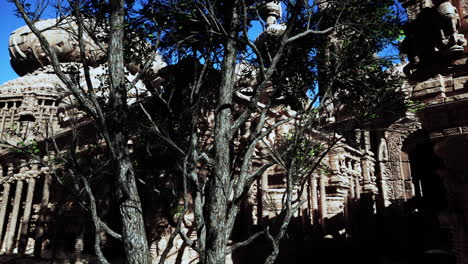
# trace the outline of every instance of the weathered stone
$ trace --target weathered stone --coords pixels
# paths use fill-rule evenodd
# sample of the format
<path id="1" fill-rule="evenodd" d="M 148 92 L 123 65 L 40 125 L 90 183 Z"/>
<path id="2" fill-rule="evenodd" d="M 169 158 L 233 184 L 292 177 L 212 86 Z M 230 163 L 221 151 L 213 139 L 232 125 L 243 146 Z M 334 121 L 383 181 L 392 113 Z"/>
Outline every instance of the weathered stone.
<path id="1" fill-rule="evenodd" d="M 11 64 L 14 70 L 21 76 L 34 71 L 42 66 L 49 65 L 50 63 L 45 52 L 42 48 L 38 38 L 31 31 L 28 26 L 23 26 L 12 33 L 9 40 L 9 48 L 11 59 Z M 74 20 L 68 19 L 59 20 L 57 19 L 49 19 L 36 22 L 35 26 L 40 30 L 51 46 L 56 52 L 60 62 L 80 62 L 80 55 L 77 37 L 77 25 Z M 105 55 L 105 51 L 101 50 L 97 44 L 86 34 L 84 34 L 84 40 L 86 44 L 86 58 L 91 65 L 96 65 L 104 59 Z M 92 20 L 87 20 L 88 28 L 96 28 L 92 24 Z"/>
<path id="2" fill-rule="evenodd" d="M 457 90 L 466 88 L 468 85 L 468 77 L 458 77 L 460 78 L 455 78 L 454 81 L 454 90 Z"/>

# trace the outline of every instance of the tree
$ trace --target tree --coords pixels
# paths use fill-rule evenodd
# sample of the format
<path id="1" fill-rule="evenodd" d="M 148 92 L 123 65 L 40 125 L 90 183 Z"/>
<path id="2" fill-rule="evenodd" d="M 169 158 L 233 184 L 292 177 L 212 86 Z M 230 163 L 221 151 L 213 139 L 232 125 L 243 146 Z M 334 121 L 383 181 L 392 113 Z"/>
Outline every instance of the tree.
<path id="1" fill-rule="evenodd" d="M 136 184 L 134 168 L 127 145 L 129 134 L 127 126 L 129 118 L 128 92 L 140 78 L 146 82 L 153 106 L 143 97 L 138 104 L 152 131 L 177 158 L 180 169 L 181 194 L 184 199 L 184 208 L 178 218 L 176 230 L 171 238 L 178 234 L 200 254 L 200 262 L 208 264 L 224 263 L 227 254 L 263 235 L 271 242 L 272 251 L 264 263 L 273 263 L 278 255 L 280 242 L 294 213 L 302 203 L 299 195 L 312 172 L 321 167 L 321 159 L 339 138 L 324 115 L 339 117 L 365 111 L 364 118 L 377 115 L 384 102 L 393 101 L 392 92 L 398 84 L 384 68 L 389 66 L 388 61 L 374 55 L 399 35 L 400 19 L 392 9 L 393 1 L 282 1 L 285 12 L 273 1 L 268 3 L 242 0 L 234 1 L 141 1 L 141 8 L 133 1 L 113 0 L 108 3 L 104 1 L 69 1 L 70 12 L 75 16 L 78 25 L 80 49 L 87 89 L 83 89 L 62 71 L 56 53 L 34 25 L 32 14 L 27 12 L 24 1 L 13 0 L 27 24 L 40 40 L 56 73 L 76 99 L 79 107 L 95 122 L 97 130 L 105 140 L 116 173 L 114 177 L 122 224 L 122 236 L 128 263 L 150 263 L 139 194 Z M 266 222 L 263 230 L 242 241 L 230 243 L 236 218 L 254 183 L 274 164 L 279 164 L 284 170 L 286 185 L 282 208 L 271 232 Z M 97 95 L 90 79 L 83 34 L 90 34 L 84 18 L 90 17 L 102 18 L 109 25 L 106 51 L 108 63 L 108 99 Z M 181 231 L 182 219 L 189 210 L 193 211 L 198 238 L 193 242 Z M 179 67 L 164 69 L 155 76 L 148 69 L 155 57 L 157 47 L 170 63 Z M 275 130 L 286 124 L 291 128 L 288 135 L 282 135 L 275 146 L 263 142 Z M 138 76 L 131 82 L 125 80 L 125 65 L 134 61 L 145 61 L 144 65 L 137 65 Z M 288 107 L 293 114 L 282 117 L 270 125 L 271 115 L 279 107 Z M 249 33 L 254 22 L 259 20 L 264 32 L 256 41 Z M 257 151 L 260 145 L 270 151 L 260 166 L 253 165 L 258 159 Z M 126 53 L 133 45 L 143 47 L 138 55 Z M 188 74 L 179 80 L 173 76 L 178 70 Z M 125 40 L 125 32 L 135 38 Z M 96 229 L 103 228 L 98 219 Z M 178 100 L 171 100 L 175 94 Z M 340 107 L 343 102 L 347 108 Z"/>
<path id="2" fill-rule="evenodd" d="M 191 178 L 194 188 L 194 197 L 204 197 L 193 202 L 199 239 L 197 245 L 203 263 L 224 263 L 225 254 L 243 243 L 228 246 L 240 205 L 252 184 L 271 164 L 267 163 L 252 171 L 252 163 L 255 158 L 255 148 L 271 131 L 266 121 L 269 111 L 282 104 L 292 107 L 296 112 L 293 136 L 283 153 L 300 153 L 312 145 L 305 139 L 316 130 L 321 130 L 326 125 L 317 113 L 327 113 L 338 117 L 364 111 L 375 116 L 380 114 L 376 111 L 396 98 L 391 98 L 397 82 L 388 78 L 389 74 L 382 69 L 389 65 L 387 60 L 374 56 L 399 35 L 399 19 L 396 12 L 391 12 L 393 1 L 318 1 L 313 4 L 303 1 L 282 1 L 286 11 L 282 25 L 276 23 L 280 15 L 272 2 L 267 3 L 252 1 L 195 1 L 160 1 L 154 4 L 149 3 L 143 14 L 154 22 L 152 29 L 161 37 L 162 49 L 168 60 L 174 58 L 178 59 L 190 56 L 219 71 L 221 81 L 210 90 L 217 94 L 210 111 L 214 114 L 213 149 L 204 149 L 192 138 L 193 163 L 200 162 L 196 158 L 210 157 L 204 161 L 211 165 L 209 174 L 205 182 L 195 177 Z M 292 198 L 292 191 L 305 182 L 299 178 L 300 165 L 315 169 L 320 165 L 320 158 L 300 164 L 300 154 L 292 157 L 276 158 L 275 163 L 280 163 L 285 170 L 287 190 L 280 216 L 279 230 L 274 234 L 264 231 L 271 242 L 273 251 L 264 263 L 273 263 L 278 253 L 279 242 L 283 236 L 292 214 L 301 204 Z M 261 21 L 265 33 L 256 41 L 252 40 L 248 32 L 254 20 Z M 243 146 L 237 149 L 233 146 L 246 123 L 251 123 L 251 134 L 247 135 Z M 195 116 L 197 109 L 211 108 L 196 100 L 187 102 Z M 192 94 L 202 93 L 196 81 L 187 86 L 192 88 Z M 251 89 L 244 92 L 239 82 L 252 79 L 256 81 L 245 85 Z M 240 104 L 235 96 L 244 93 L 249 101 Z M 202 70 L 192 79 L 205 81 Z M 322 109 L 331 101 L 334 109 Z M 279 126 L 289 120 L 277 120 L 275 126 Z M 337 103 L 345 104 L 348 109 L 344 112 Z M 241 63 L 249 65 L 239 73 Z M 316 105 L 319 95 L 324 104 Z M 320 157 L 327 147 L 315 154 Z M 192 132 L 197 126 L 196 122 L 192 122 Z M 333 136 L 328 146 L 337 139 Z M 360 114 L 368 119 L 370 114 Z M 262 100 L 266 95 L 269 100 Z M 365 104 L 365 109 L 358 107 Z M 311 98 L 306 97 L 307 91 Z"/>
<path id="3" fill-rule="evenodd" d="M 32 18 L 26 9 L 27 5 L 23 1 L 15 0 L 14 2 L 19 12 L 31 30 L 39 39 L 57 75 L 78 102 L 81 108 L 95 121 L 97 129 L 107 144 L 115 171 L 113 182 L 116 186 L 116 195 L 118 199 L 122 225 L 122 238 L 126 254 L 125 253 L 127 263 L 151 263 L 143 219 L 141 203 L 136 184 L 133 165 L 129 157 L 128 142 L 128 133 L 126 126 L 128 120 L 127 87 L 125 82 L 124 51 L 124 44 L 125 4 L 123 0 L 115 0 L 106 5 L 109 9 L 108 17 L 109 25 L 108 45 L 107 49 L 109 70 L 109 88 L 108 109 L 104 113 L 102 103 L 99 102 L 89 77 L 89 67 L 87 67 L 83 37 L 85 25 L 81 16 L 79 1 L 74 2 L 70 1 L 70 6 L 75 7 L 80 40 L 81 60 L 84 64 L 87 86 L 86 93 L 75 80 L 63 73 L 55 50 L 51 48 L 47 40 L 35 26 Z"/>

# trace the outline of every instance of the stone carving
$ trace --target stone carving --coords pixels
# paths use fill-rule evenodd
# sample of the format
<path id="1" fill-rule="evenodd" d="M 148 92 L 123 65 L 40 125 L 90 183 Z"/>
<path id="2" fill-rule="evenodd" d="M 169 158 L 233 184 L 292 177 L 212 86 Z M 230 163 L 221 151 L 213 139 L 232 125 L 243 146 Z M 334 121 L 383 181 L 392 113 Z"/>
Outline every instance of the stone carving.
<path id="1" fill-rule="evenodd" d="M 460 18 L 456 7 L 448 0 L 433 1 L 433 5 L 427 5 L 418 11 L 417 15 L 413 15 L 411 20 L 407 22 L 404 29 L 406 37 L 401 46 L 401 52 L 407 55 L 409 61 L 408 65 L 404 67 L 404 73 L 410 75 L 416 70 L 426 67 L 430 67 L 435 63 L 445 63 L 457 57 L 462 54 L 467 43 L 464 35 L 460 33 Z"/>
<path id="2" fill-rule="evenodd" d="M 443 54 L 448 55 L 458 54 L 462 53 L 467 42 L 463 34 L 459 34 L 458 30 L 460 27 L 460 18 L 457 10 L 455 6 L 454 7 L 450 1 L 444 1 L 438 5 L 436 10 L 439 16 L 440 26 L 440 48 Z"/>
<path id="3" fill-rule="evenodd" d="M 46 53 L 42 48 L 38 38 L 31 31 L 28 26 L 23 26 L 12 33 L 9 40 L 9 48 L 11 59 L 11 64 L 16 73 L 21 76 L 32 72 L 42 66 L 50 64 Z M 40 30 L 57 54 L 60 62 L 80 62 L 80 55 L 77 38 L 77 24 L 70 19 L 65 19 L 61 20 L 55 19 L 49 19 L 36 22 L 35 26 Z M 85 33 L 84 38 L 86 45 L 86 57 L 91 65 L 95 65 L 101 62 L 105 56 L 105 51 L 102 51 L 96 43 Z M 89 25 L 92 22 L 86 21 Z"/>
<path id="4" fill-rule="evenodd" d="M 264 19 L 265 20 L 267 25 L 277 24 L 277 18 L 281 18 L 281 6 L 279 2 L 280 1 L 271 1 L 266 3 L 263 9 L 263 14 L 262 19 Z"/>
<path id="5" fill-rule="evenodd" d="M 383 138 L 382 137 L 379 147 L 379 153 L 378 157 L 379 161 L 387 161 L 388 159 L 388 149 L 386 140 Z"/>
<path id="6" fill-rule="evenodd" d="M 270 52 L 275 49 L 277 45 L 276 41 L 278 37 L 282 35 L 282 34 L 286 29 L 286 24 L 278 23 L 278 19 L 281 18 L 281 5 L 279 1 L 268 1 L 264 6 L 264 10 L 262 14 L 262 19 L 266 21 L 265 31 L 260 34 L 255 41 L 264 55 L 267 51 L 266 46 L 270 47 Z"/>
<path id="7" fill-rule="evenodd" d="M 386 172 L 385 176 L 387 181 L 386 183 L 388 198 L 391 200 L 401 200 L 405 198 L 404 186 L 400 186 L 403 184 L 402 179 L 400 163 L 400 154 L 402 146 L 401 138 L 398 134 L 388 133 L 387 140 L 388 160 L 385 164 Z"/>

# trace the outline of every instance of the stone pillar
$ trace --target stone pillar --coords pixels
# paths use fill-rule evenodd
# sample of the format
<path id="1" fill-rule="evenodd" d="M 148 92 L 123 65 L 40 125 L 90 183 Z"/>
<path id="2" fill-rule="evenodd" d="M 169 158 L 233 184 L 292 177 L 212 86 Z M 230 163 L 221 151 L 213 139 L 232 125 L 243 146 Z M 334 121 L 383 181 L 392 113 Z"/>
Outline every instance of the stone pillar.
<path id="1" fill-rule="evenodd" d="M 150 244 L 150 250 L 151 258 L 154 260 L 156 260 L 158 256 L 158 248 L 157 243 L 158 242 L 154 241 Z"/>
<path id="2" fill-rule="evenodd" d="M 325 220 L 327 216 L 327 212 L 326 195 L 326 175 L 320 175 L 320 210 L 319 212 L 320 222 L 323 230 L 325 230 Z"/>
<path id="3" fill-rule="evenodd" d="M 371 172 L 374 169 L 371 169 L 372 164 L 370 154 L 366 152 L 362 159 L 361 160 L 362 168 L 363 186 L 362 190 L 367 193 L 368 192 L 373 192 L 375 191 L 375 187 L 373 184 Z"/>
<path id="4" fill-rule="evenodd" d="M 23 182 L 27 168 L 26 167 L 26 163 L 22 161 L 20 172 L 15 175 L 16 181 L 16 188 L 13 207 L 12 212 L 10 223 L 5 242 L 5 249 L 7 254 L 12 254 L 15 244 L 15 235 L 18 224 L 18 217 L 21 204 L 22 193 L 23 189 Z"/>
<path id="5" fill-rule="evenodd" d="M 6 112 L 7 114 L 6 110 L 2 109 L 0 110 L 2 114 L 0 128 L 0 137 L 1 139 L 5 138 L 3 136 L 5 128 Z"/>
<path id="6" fill-rule="evenodd" d="M 360 199 L 361 193 L 360 183 L 359 180 L 359 176 L 358 176 L 354 178 L 355 182 L 355 197 L 356 199 Z"/>
<path id="7" fill-rule="evenodd" d="M 278 18 L 282 17 L 281 16 L 281 7 L 279 2 L 275 1 L 267 1 L 263 9 L 264 9 L 263 12 L 267 15 L 265 15 L 261 18 L 264 19 L 266 21 L 267 27 L 271 25 L 273 25 L 277 23 Z"/>
<path id="8" fill-rule="evenodd" d="M 270 170 L 271 169 L 269 169 L 265 171 L 261 177 L 260 183 L 261 185 L 261 210 L 261 220 L 259 220 L 263 223 L 268 220 L 269 216 L 268 208 L 265 208 L 266 203 L 267 205 L 268 191 L 268 178 Z"/>
<path id="9" fill-rule="evenodd" d="M 311 216 L 309 213 L 307 199 L 308 199 L 307 194 L 308 194 L 307 189 L 311 188 L 310 187 L 307 182 L 306 185 L 302 192 L 302 193 L 297 194 L 301 196 L 300 200 L 301 202 L 304 201 L 304 202 L 301 206 L 300 211 L 301 209 L 301 215 L 302 227 L 305 233 L 306 229 L 306 226 L 308 226 L 310 222 Z M 301 188 L 299 188 L 298 191 L 299 193 L 301 190 Z"/>
<path id="10" fill-rule="evenodd" d="M 364 148 L 367 153 L 368 150 L 369 152 L 371 148 L 370 137 L 370 132 L 366 130 L 366 132 L 365 130 L 363 134 L 364 136 Z"/>
<path id="11" fill-rule="evenodd" d="M 314 173 L 311 177 L 310 193 L 311 195 L 311 213 L 310 211 L 311 219 L 311 224 L 315 224 L 317 223 L 318 209 L 318 201 L 317 184 L 317 180 L 318 176 L 315 174 Z"/>
<path id="12" fill-rule="evenodd" d="M 361 191 L 360 179 L 364 176 L 362 176 L 362 171 L 360 162 L 357 162 L 356 161 L 354 170 L 356 174 L 355 181 L 355 197 L 356 199 L 360 199 Z"/>
<path id="13" fill-rule="evenodd" d="M 18 246 L 18 251 L 19 255 L 24 255 L 28 241 L 29 229 L 29 221 L 30 221 L 33 198 L 35 189 L 36 177 L 38 176 L 39 172 L 37 163 L 33 163 L 32 168 L 28 173 L 28 177 L 27 181 L 28 185 L 26 200 L 23 216 L 23 221 L 21 227 L 20 239 Z"/>
<path id="14" fill-rule="evenodd" d="M 382 176 L 380 180 L 381 193 L 381 197 L 382 201 L 384 207 L 386 207 L 390 205 L 390 202 L 387 196 L 388 196 L 387 193 L 388 192 L 387 187 L 387 180 L 384 173 L 382 173 Z M 381 166 L 381 168 L 384 168 L 384 166 Z"/>
<path id="15" fill-rule="evenodd" d="M 15 111 L 12 107 L 10 110 L 11 110 L 11 114 L 10 118 L 11 117 L 9 125 L 11 127 L 13 127 L 14 123 Z"/>
<path id="16" fill-rule="evenodd" d="M 247 208 L 251 209 L 252 220 L 252 224 L 254 225 L 258 225 L 259 223 L 258 219 L 259 213 L 259 201 L 258 194 L 259 196 L 258 180 L 253 183 L 248 197 L 248 201 Z"/>
<path id="17" fill-rule="evenodd" d="M 75 239 L 74 248 L 74 264 L 81 264 L 83 263 L 82 258 L 82 254 L 84 247 L 84 230 L 81 230 L 78 234 L 77 238 Z"/>
<path id="18" fill-rule="evenodd" d="M 370 179 L 368 164 L 368 158 L 366 154 L 365 154 L 363 158 L 361 160 L 362 174 L 364 182 L 364 186 L 369 183 L 370 183 L 371 180 Z"/>
<path id="19" fill-rule="evenodd" d="M 351 198 L 349 194 L 349 191 L 347 191 L 344 197 L 344 201 L 343 214 L 344 218 L 345 230 L 346 236 L 348 236 L 352 234 L 352 220 L 350 215 L 351 209 Z"/>
<path id="20" fill-rule="evenodd" d="M 10 179 L 8 178 L 4 178 L 2 176 L 1 182 L 3 183 L 3 187 L 2 202 L 0 209 L 0 248 L 3 242 L 2 236 L 3 237 L 4 226 L 6 226 L 8 221 L 7 222 L 8 217 L 6 214 L 8 205 L 9 203 L 10 183 Z M 11 165 L 10 163 L 8 171 L 11 172 Z M 7 177 L 11 176 L 7 175 Z"/>
<path id="21" fill-rule="evenodd" d="M 48 209 L 50 194 L 50 187 L 52 180 L 52 176 L 50 172 L 48 167 L 42 167 L 41 171 L 44 175 L 44 184 L 43 188 L 41 206 L 38 220 L 36 226 L 36 234 L 34 248 L 34 257 L 41 257 L 42 245 L 43 240 L 45 231 L 45 224 L 47 215 L 49 210 Z M 44 157 L 44 162 L 47 163 L 48 159 Z"/>

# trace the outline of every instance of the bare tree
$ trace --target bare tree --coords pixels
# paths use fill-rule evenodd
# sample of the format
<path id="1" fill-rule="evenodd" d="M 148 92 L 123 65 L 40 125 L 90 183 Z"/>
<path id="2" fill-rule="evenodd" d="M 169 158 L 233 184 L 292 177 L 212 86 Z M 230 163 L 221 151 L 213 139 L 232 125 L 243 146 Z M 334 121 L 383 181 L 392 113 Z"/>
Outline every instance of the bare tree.
<path id="1" fill-rule="evenodd" d="M 87 81 L 87 90 L 83 89 L 79 84 L 64 73 L 60 65 L 56 52 L 50 45 L 48 41 L 37 28 L 34 24 L 36 16 L 31 17 L 25 8 L 24 1 L 15 0 L 14 2 L 19 12 L 30 29 L 37 37 L 48 56 L 56 74 L 76 100 L 82 109 L 95 121 L 97 129 L 104 139 L 109 150 L 115 172 L 113 182 L 116 186 L 116 196 L 118 200 L 122 225 L 122 240 L 124 244 L 126 260 L 127 263 L 150 263 L 150 256 L 147 242 L 140 198 L 138 193 L 133 165 L 129 157 L 128 142 L 128 133 L 126 126 L 128 120 L 127 87 L 125 82 L 124 51 L 125 4 L 123 0 L 109 1 L 109 30 L 107 51 L 109 70 L 109 83 L 108 112 L 104 112 L 89 79 L 89 69 L 84 68 Z M 79 27 L 81 37 L 85 27 L 83 21 L 79 17 L 80 1 L 69 2 L 76 7 Z M 86 65 L 83 38 L 79 38 L 82 53 L 81 60 Z"/>
<path id="2" fill-rule="evenodd" d="M 306 1 L 285 1 L 281 4 L 287 9 L 283 24 L 277 21 L 281 15 L 280 2 L 232 1 L 227 2 L 197 1 L 164 1 L 148 5 L 146 15 L 155 22 L 153 30 L 164 36 L 160 42 L 170 58 L 193 57 L 196 64 L 203 60 L 203 70 L 196 71 L 187 77 L 188 94 L 198 99 L 183 102 L 189 106 L 193 115 L 197 115 L 196 110 L 209 112 L 214 120 L 208 138 L 212 138 L 212 143 L 205 148 L 199 139 L 204 135 L 191 134 L 189 139 L 193 171 L 187 173 L 193 186 L 193 207 L 198 238 L 192 244 L 199 253 L 201 263 L 224 263 L 226 255 L 264 234 L 270 240 L 273 250 L 264 263 L 273 263 L 278 255 L 280 241 L 283 237 L 291 219 L 302 202 L 294 194 L 303 190 L 308 177 L 320 165 L 320 161 L 339 139 L 335 132 L 336 126 L 329 126 L 330 116 L 336 118 L 343 114 L 338 100 L 344 100 L 350 112 L 360 112 L 357 102 L 367 102 L 361 95 L 371 90 L 382 103 L 382 95 L 375 92 L 379 90 L 390 91 L 397 83 L 390 79 L 379 84 L 368 81 L 385 79 L 389 75 L 382 71 L 383 60 L 379 61 L 372 53 L 379 51 L 378 47 L 366 49 L 355 45 L 361 41 L 370 45 L 380 43 L 383 35 L 371 37 L 363 30 L 366 26 L 378 31 L 379 25 L 389 25 L 396 21 L 381 20 L 391 1 L 381 5 L 325 1 L 310 4 Z M 272 234 L 267 228 L 244 241 L 229 243 L 242 201 L 246 199 L 253 184 L 272 164 L 279 164 L 284 170 L 286 186 L 278 223 L 279 229 Z M 297 122 L 288 128 L 294 136 L 282 151 L 293 157 L 285 157 L 273 151 L 267 161 L 258 167 L 254 166 L 259 145 L 276 129 L 290 122 Z M 294 115 L 275 119 L 271 125 L 271 114 L 279 105 L 293 107 Z M 265 32 L 254 42 L 248 32 L 253 20 L 261 21 Z M 298 153 L 308 148 L 316 148 L 320 143 L 324 145 L 305 161 Z M 214 83 L 206 75 L 205 67 L 217 69 L 219 80 Z M 376 17 L 366 22 L 361 19 L 362 12 L 376 12 Z M 317 88 L 319 66 L 322 66 L 323 87 Z M 166 92 L 179 88 L 166 81 L 163 85 Z M 191 123 L 191 131 L 199 131 L 200 125 L 196 120 Z M 207 177 L 195 164 L 206 164 Z M 388 28 L 384 35 L 393 37 L 396 29 Z M 363 84 L 370 89 L 360 92 L 353 89 Z M 320 96 L 322 102 L 333 101 L 332 108 L 327 104 L 317 104 Z M 212 87 L 201 88 L 200 82 L 209 82 Z M 374 108 L 368 106 L 366 112 L 376 113 Z M 165 102 L 170 109 L 175 104 Z M 307 89 L 310 97 L 305 96 Z"/>

